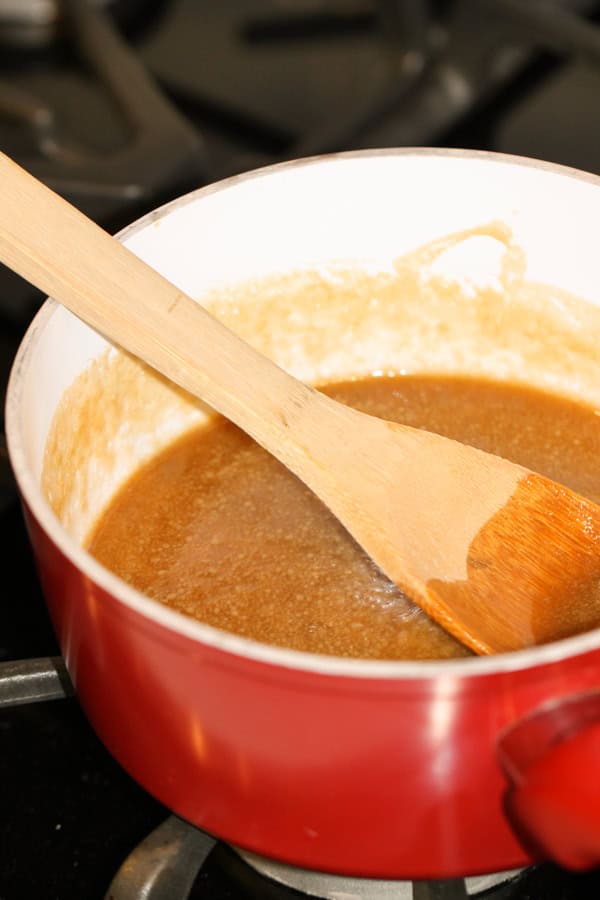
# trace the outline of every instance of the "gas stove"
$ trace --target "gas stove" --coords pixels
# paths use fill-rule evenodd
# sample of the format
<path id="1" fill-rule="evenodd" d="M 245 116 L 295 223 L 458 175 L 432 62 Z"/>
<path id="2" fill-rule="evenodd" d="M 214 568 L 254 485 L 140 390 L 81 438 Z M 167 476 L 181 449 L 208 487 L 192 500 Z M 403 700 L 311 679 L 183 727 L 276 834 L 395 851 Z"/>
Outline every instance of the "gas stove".
<path id="1" fill-rule="evenodd" d="M 50 0 L 0 0 L 0 147 L 112 232 L 182 192 L 249 169 L 290 158 L 354 148 L 409 145 L 474 147 L 538 157 L 600 173 L 600 120 L 595 111 L 600 82 L 600 3 L 595 0 L 236 0 L 212 3 L 201 0 L 104 0 L 55 3 Z M 225 845 L 175 817 L 128 777 L 96 738 L 74 697 L 45 609 L 4 447 L 0 442 L 0 522 L 6 590 L 0 613 L 0 782 L 3 787 L 3 813 L 0 828 L 0 900 L 37 897 L 172 900 L 189 898 L 299 897 L 442 900 L 479 896 L 496 900 L 581 900 L 599 896 L 600 872 L 575 875 L 551 865 L 443 883 L 382 882 L 322 875 L 259 859 Z M 11 273 L 0 269 L 0 382 L 4 387 L 18 343 L 43 297 Z"/>

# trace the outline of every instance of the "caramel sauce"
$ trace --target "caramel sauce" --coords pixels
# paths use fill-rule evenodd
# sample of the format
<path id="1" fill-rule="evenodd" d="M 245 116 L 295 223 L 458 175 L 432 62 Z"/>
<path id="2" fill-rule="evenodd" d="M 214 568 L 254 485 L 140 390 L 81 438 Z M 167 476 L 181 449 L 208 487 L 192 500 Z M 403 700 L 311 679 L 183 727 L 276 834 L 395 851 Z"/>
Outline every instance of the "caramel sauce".
<path id="1" fill-rule="evenodd" d="M 139 469 L 112 500 L 89 537 L 88 550 L 111 570 L 154 599 L 213 626 L 266 643 L 329 655 L 384 659 L 417 659 L 468 656 L 469 652 L 407 599 L 376 567 L 317 498 L 288 471 L 231 423 L 219 419 L 186 434 Z M 377 416 L 437 432 L 506 457 L 600 502 L 598 456 L 600 449 L 600 417 L 594 408 L 538 389 L 478 378 L 418 375 L 360 379 L 325 388 L 336 399 Z M 592 601 L 600 611 L 600 595 Z"/>

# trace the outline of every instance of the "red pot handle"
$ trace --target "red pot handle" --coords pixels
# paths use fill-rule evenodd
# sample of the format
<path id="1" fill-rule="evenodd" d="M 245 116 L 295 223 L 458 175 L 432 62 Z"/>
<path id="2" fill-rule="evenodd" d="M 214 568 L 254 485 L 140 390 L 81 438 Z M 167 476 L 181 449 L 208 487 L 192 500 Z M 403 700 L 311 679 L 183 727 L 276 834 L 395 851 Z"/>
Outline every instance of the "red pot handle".
<path id="1" fill-rule="evenodd" d="M 501 735 L 498 745 L 498 756 L 509 782 L 505 798 L 506 813 L 515 831 L 534 857 L 549 858 L 568 869 L 583 870 L 600 865 L 600 692 L 596 691 L 562 699 L 545 705 L 511 726 Z"/>

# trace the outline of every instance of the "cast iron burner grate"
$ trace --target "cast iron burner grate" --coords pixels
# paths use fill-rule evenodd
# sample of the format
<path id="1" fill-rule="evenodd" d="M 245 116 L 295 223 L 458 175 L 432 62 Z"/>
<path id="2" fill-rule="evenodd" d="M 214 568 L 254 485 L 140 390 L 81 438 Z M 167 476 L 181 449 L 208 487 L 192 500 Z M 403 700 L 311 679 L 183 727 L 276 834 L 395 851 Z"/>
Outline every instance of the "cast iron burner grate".
<path id="1" fill-rule="evenodd" d="M 40 81 L 27 82 L 11 79 L 9 71 L 0 67 L 0 121 L 5 151 L 36 176 L 97 220 L 115 217 L 120 210 L 127 209 L 130 219 L 165 198 L 206 181 L 203 141 L 194 127 L 164 95 L 144 65 L 107 15 L 86 0 L 61 0 L 64 30 L 69 40 L 63 67 L 68 70 L 74 67 L 80 72 L 81 94 L 65 95 L 62 104 L 44 95 Z M 95 129 L 106 132 L 96 146 L 89 136 L 94 133 L 86 108 L 87 84 L 100 88 L 113 115 Z M 75 105 L 78 117 L 86 124 L 78 135 L 65 126 L 65 109 Z M 49 79 L 54 72 L 52 65 L 39 63 L 29 69 L 43 71 Z M 29 68 L 22 58 L 17 71 Z"/>
<path id="2" fill-rule="evenodd" d="M 584 17 L 599 10 L 598 0 L 386 0 L 298 0 L 294 3 L 234 2 L 213 5 L 181 0 L 168 4 L 163 32 L 180 31 L 166 63 L 153 36 L 136 49 L 126 40 L 97 0 L 59 0 L 64 51 L 48 50 L 56 64 L 4 52 L 0 61 L 0 139 L 6 152 L 97 220 L 122 223 L 183 190 L 269 162 L 353 148 L 447 143 L 450 135 L 469 115 L 481 116 L 501 91 L 514 83 L 540 52 L 597 63 L 600 59 L 600 30 Z M 80 84 L 74 93 L 66 84 L 76 71 Z M 6 10 L 0 1 L 0 40 Z M 180 56 L 191 56 L 191 62 L 179 68 Z M 105 98 L 98 106 L 93 101 L 94 91 Z M 15 138 L 16 125 L 27 134 Z M 237 145 L 226 148 L 225 135 Z M 222 137 L 212 146 L 215 131 Z"/>
<path id="3" fill-rule="evenodd" d="M 463 146 L 537 156 L 600 172 L 595 126 L 600 31 L 588 17 L 600 15 L 600 0 L 286 0 L 227 0 L 221 3 L 191 0 L 0 0 L 0 147 L 111 232 L 176 196 L 229 175 L 279 161 L 327 152 L 381 146 Z M 550 77 L 568 59 L 576 80 L 562 113 L 566 127 L 556 128 L 559 117 L 552 90 L 533 129 L 520 126 L 532 87 Z M 21 329 L 44 298 L 0 265 L 0 318 Z M 11 18 L 38 48 L 29 51 L 10 43 Z M 121 32 L 128 13 L 137 23 L 134 41 Z"/>

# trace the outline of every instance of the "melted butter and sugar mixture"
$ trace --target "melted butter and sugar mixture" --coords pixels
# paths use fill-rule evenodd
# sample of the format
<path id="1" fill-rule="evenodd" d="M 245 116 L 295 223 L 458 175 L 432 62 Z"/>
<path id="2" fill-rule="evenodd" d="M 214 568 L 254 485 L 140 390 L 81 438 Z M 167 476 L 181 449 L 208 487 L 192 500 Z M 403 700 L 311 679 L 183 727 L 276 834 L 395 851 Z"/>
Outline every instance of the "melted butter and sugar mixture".
<path id="1" fill-rule="evenodd" d="M 266 643 L 331 655 L 384 659 L 446 658 L 468 655 L 468 651 L 409 601 L 376 567 L 317 498 L 285 468 L 231 423 L 220 419 L 210 427 L 200 427 L 157 456 L 129 481 L 104 513 L 89 542 L 89 551 L 108 567 L 147 595 L 203 622 Z M 600 445 L 600 418 L 593 409 L 537 390 L 487 380 L 450 377 L 376 377 L 327 387 L 327 392 L 340 401 L 376 416 L 436 432 L 508 458 L 563 483 L 594 500 L 600 502 L 600 481 L 597 470 Z M 600 592 L 596 600 L 600 622 Z"/>
<path id="2" fill-rule="evenodd" d="M 88 365 L 64 393 L 52 420 L 45 451 L 41 484 L 50 506 L 69 533 L 110 569 L 158 602 L 219 628 L 271 644 L 338 656 L 388 659 L 461 657 L 471 653 L 435 624 L 386 579 L 311 492 L 239 430 L 127 354 L 108 348 Z M 525 279 L 525 257 L 502 224 L 492 223 L 434 241 L 376 270 L 353 263 L 266 277 L 206 293 L 201 302 L 222 322 L 298 378 L 321 386 L 338 400 L 377 416 L 432 430 L 504 456 L 600 502 L 600 380 L 598 376 L 599 307 L 559 289 Z M 448 273 L 440 262 L 467 241 L 479 241 L 471 258 L 477 263 L 481 251 L 499 247 L 501 259 L 491 282 L 480 282 Z M 593 611 L 600 597 L 586 598 Z"/>

